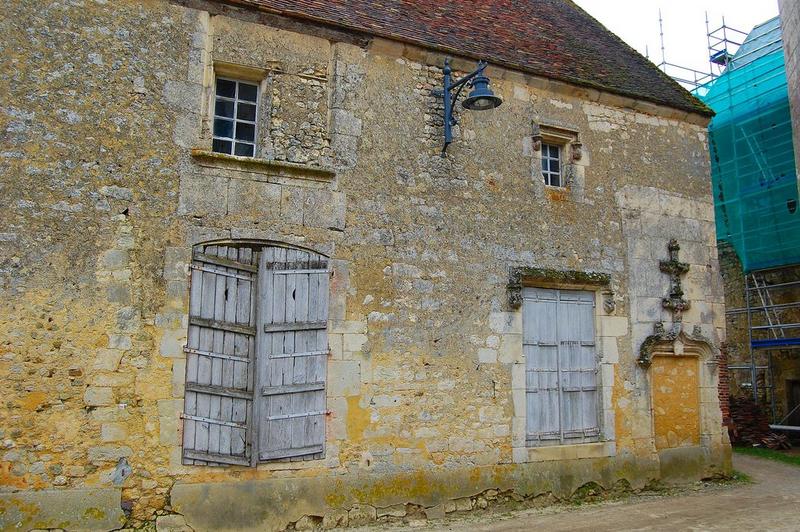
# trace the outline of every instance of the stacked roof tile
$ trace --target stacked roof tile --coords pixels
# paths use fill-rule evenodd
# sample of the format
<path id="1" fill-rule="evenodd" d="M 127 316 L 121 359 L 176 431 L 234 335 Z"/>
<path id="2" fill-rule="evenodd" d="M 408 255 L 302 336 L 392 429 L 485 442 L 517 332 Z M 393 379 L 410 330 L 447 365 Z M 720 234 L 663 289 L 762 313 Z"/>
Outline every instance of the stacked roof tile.
<path id="1" fill-rule="evenodd" d="M 302 19 L 370 35 L 378 36 L 475 59 L 483 59 L 494 64 L 575 85 L 594 88 L 686 111 L 710 116 L 714 113 L 702 103 L 570 0 L 224 0 L 220 2 L 253 8 L 288 17 Z"/>

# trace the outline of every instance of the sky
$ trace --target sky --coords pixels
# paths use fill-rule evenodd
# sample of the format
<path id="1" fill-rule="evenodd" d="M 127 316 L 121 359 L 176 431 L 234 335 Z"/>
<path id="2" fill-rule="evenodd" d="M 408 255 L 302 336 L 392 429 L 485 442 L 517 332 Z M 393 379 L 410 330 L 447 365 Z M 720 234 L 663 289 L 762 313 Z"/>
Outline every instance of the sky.
<path id="1" fill-rule="evenodd" d="M 778 15 L 777 0 L 574 0 L 577 4 L 634 48 L 644 55 L 649 48 L 650 60 L 657 64 L 661 62 L 661 49 L 659 33 L 659 8 L 662 15 L 666 61 L 706 72 L 709 70 L 705 18 L 707 12 L 711 31 L 720 27 L 724 15 L 726 25 L 747 33 L 755 26 Z"/>

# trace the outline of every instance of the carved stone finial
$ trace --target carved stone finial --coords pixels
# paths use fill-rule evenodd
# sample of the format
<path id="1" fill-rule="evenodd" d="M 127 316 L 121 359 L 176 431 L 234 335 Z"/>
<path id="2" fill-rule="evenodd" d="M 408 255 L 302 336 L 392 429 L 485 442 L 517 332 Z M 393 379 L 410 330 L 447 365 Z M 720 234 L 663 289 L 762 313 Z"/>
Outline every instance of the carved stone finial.
<path id="1" fill-rule="evenodd" d="M 541 150 L 543 138 L 541 132 L 539 124 L 533 122 L 532 129 L 532 149 L 537 152 Z"/>
<path id="2" fill-rule="evenodd" d="M 690 308 L 690 302 L 683 298 L 684 294 L 681 283 L 681 276 L 687 273 L 689 269 L 689 264 L 678 261 L 678 254 L 680 247 L 676 239 L 671 239 L 668 244 L 669 256 L 669 260 L 660 262 L 660 270 L 670 276 L 671 289 L 669 295 L 662 300 L 662 306 L 673 313 L 673 321 L 677 323 L 682 322 L 682 313 Z"/>
<path id="3" fill-rule="evenodd" d="M 571 145 L 571 149 L 572 161 L 575 162 L 581 160 L 583 155 L 582 150 L 582 143 L 578 142 L 573 142 Z"/>
<path id="4" fill-rule="evenodd" d="M 604 311 L 608 314 L 612 314 L 615 310 L 616 304 L 614 297 L 614 292 L 609 290 L 603 292 L 603 307 Z"/>
<path id="5" fill-rule="evenodd" d="M 509 282 L 507 286 L 508 296 L 508 305 L 511 310 L 518 310 L 522 305 L 523 300 L 522 295 L 522 270 L 519 268 L 509 268 Z"/>
<path id="6" fill-rule="evenodd" d="M 665 328 L 663 322 L 656 322 L 654 325 L 654 333 L 646 338 L 640 347 L 640 353 L 637 359 L 637 363 L 646 369 L 651 365 L 654 348 L 658 343 L 665 342 L 673 342 L 680 334 L 682 329 L 679 324 L 674 324 L 672 328 L 668 333 Z"/>

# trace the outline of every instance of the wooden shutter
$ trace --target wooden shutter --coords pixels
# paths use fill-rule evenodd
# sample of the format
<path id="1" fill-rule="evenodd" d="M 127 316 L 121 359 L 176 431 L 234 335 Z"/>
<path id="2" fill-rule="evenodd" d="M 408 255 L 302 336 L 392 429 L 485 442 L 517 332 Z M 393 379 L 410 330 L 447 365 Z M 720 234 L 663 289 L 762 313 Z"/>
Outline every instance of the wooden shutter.
<path id="1" fill-rule="evenodd" d="M 327 324 L 329 271 L 326 259 L 314 254 L 297 250 L 271 247 L 262 251 L 259 263 L 259 303 L 261 307 L 258 325 L 258 371 L 257 376 L 258 460 L 262 461 L 281 459 L 301 460 L 323 457 L 325 434 L 326 396 L 325 387 L 328 349 Z"/>
<path id="2" fill-rule="evenodd" d="M 183 456 L 185 464 L 212 465 L 234 464 L 249 465 L 251 461 L 251 441 L 255 339 L 255 292 L 257 272 L 257 259 L 251 248 L 209 245 L 195 249 L 192 261 L 189 324 L 186 352 L 186 384 L 184 414 Z"/>
<path id="3" fill-rule="evenodd" d="M 591 441 L 599 435 L 597 403 L 597 362 L 595 352 L 594 329 L 594 294 L 586 291 L 559 290 L 558 318 L 557 316 L 559 343 L 559 368 L 562 403 L 561 411 L 562 427 L 562 436 L 565 441 Z"/>
<path id="4" fill-rule="evenodd" d="M 523 346 L 526 363 L 526 385 L 527 439 L 534 443 L 543 440 L 561 440 L 559 413 L 560 406 L 558 372 L 557 316 L 558 294 L 556 290 L 550 290 L 534 288 L 525 288 L 523 296 Z"/>
<path id="5" fill-rule="evenodd" d="M 523 323 L 523 344 L 526 360 L 527 438 L 530 443 L 551 441 L 558 442 L 594 441 L 599 435 L 597 391 L 597 365 L 594 335 L 594 293 L 585 291 L 527 288 L 524 290 Z"/>

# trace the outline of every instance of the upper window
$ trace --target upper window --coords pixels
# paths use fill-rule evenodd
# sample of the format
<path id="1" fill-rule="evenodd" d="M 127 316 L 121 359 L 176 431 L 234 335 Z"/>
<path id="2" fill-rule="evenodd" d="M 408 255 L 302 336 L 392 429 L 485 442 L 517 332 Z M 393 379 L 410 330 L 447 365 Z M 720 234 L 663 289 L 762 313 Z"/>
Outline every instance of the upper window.
<path id="1" fill-rule="evenodd" d="M 255 155 L 256 124 L 258 113 L 258 104 L 259 88 L 257 84 L 217 77 L 216 84 L 213 129 L 213 151 L 221 153 L 250 157 Z"/>
<path id="2" fill-rule="evenodd" d="M 564 187 L 564 181 L 562 175 L 562 147 L 554 144 L 544 144 L 543 142 L 541 151 L 542 157 L 542 173 L 545 184 L 549 186 L 560 187 Z"/>
<path id="3" fill-rule="evenodd" d="M 600 437 L 597 376 L 598 364 L 595 349 L 594 326 L 594 293 L 586 291 L 534 288 L 524 288 L 523 293 L 523 346 L 526 363 L 526 439 L 528 445 L 539 445 L 596 442 Z"/>

